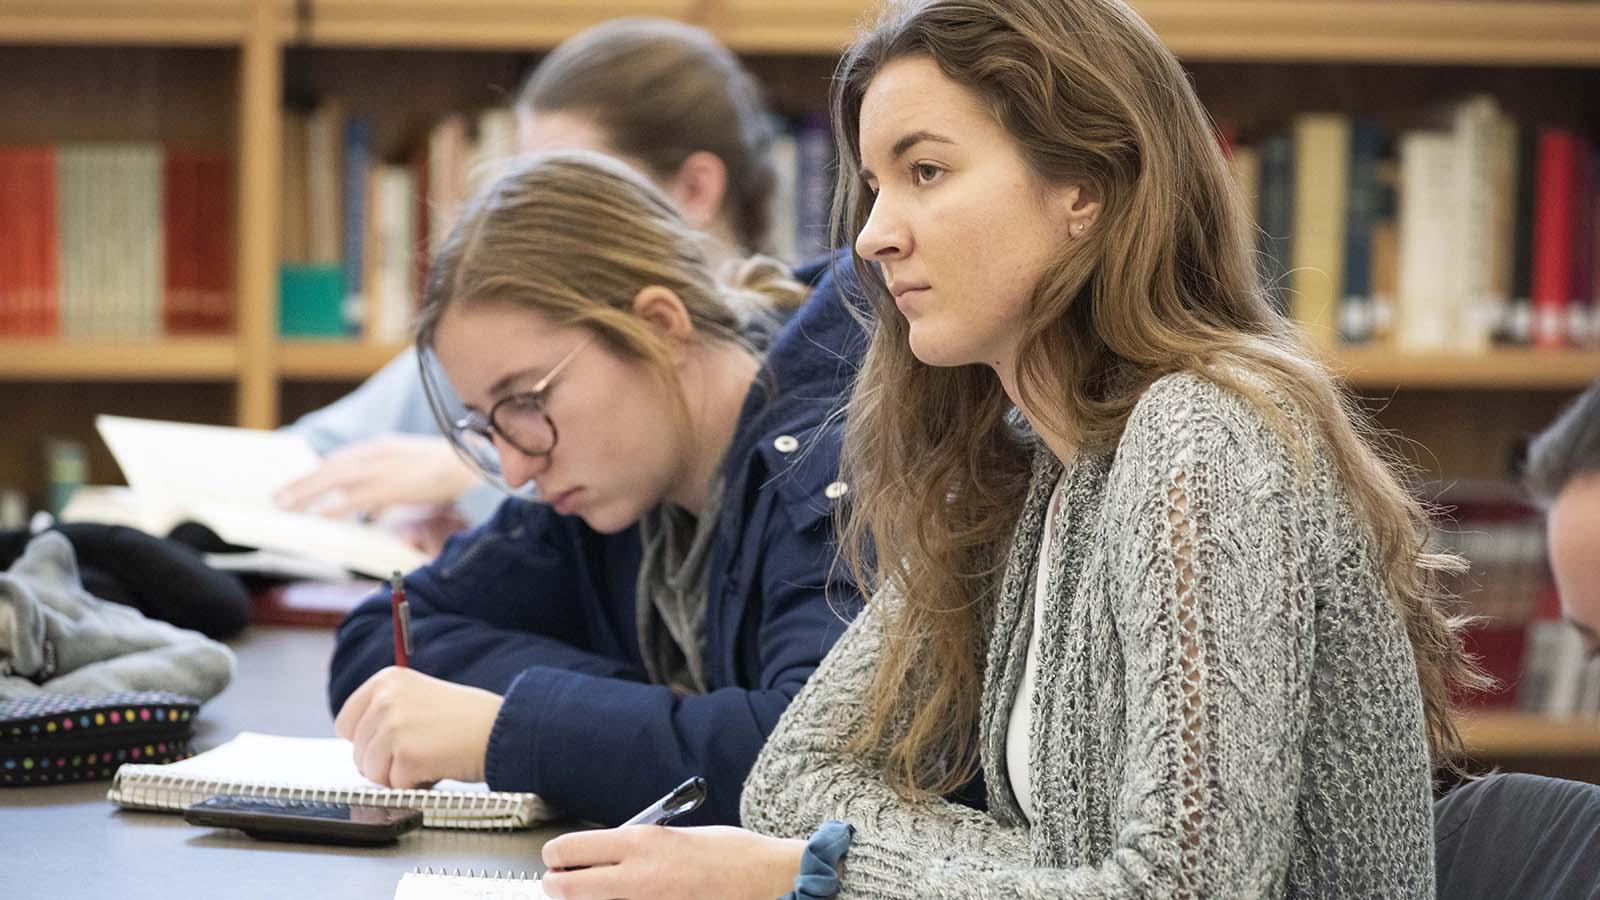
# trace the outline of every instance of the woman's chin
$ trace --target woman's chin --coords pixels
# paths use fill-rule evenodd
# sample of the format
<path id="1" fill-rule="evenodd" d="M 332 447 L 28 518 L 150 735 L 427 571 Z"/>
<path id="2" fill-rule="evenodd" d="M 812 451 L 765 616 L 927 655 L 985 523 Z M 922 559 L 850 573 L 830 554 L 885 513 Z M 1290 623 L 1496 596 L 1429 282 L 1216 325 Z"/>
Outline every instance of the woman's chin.
<path id="1" fill-rule="evenodd" d="M 957 342 L 951 341 L 934 329 L 930 329 L 926 323 L 918 322 L 911 325 L 908 338 L 909 349 L 918 360 L 926 365 L 938 367 L 948 367 L 968 364 L 972 361 Z"/>

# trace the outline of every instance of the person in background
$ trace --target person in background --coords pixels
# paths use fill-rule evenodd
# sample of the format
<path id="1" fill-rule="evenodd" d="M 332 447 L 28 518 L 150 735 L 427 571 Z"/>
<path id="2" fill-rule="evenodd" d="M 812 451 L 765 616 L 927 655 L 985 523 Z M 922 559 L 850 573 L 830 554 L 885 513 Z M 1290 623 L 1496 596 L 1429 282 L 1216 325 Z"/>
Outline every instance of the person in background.
<path id="1" fill-rule="evenodd" d="M 1591 655 L 1600 655 L 1600 381 L 1590 387 L 1530 444 L 1524 481 L 1532 497 L 1547 513 L 1546 523 L 1550 562 L 1565 618 L 1583 635 Z"/>
<path id="2" fill-rule="evenodd" d="M 810 290 L 774 261 L 756 257 L 718 279 L 701 233 L 689 227 L 667 195 L 620 161 L 587 150 L 525 156 L 472 202 L 433 261 L 417 335 L 418 353 L 437 362 L 450 387 L 423 381 L 456 446 L 483 471 L 513 488 L 534 485 L 539 502 L 506 502 L 487 524 L 451 540 L 438 560 L 404 578 L 414 629 L 409 669 L 390 665 L 394 652 L 388 597 L 380 593 L 359 606 L 339 629 L 328 688 L 337 733 L 352 740 L 359 771 L 382 784 L 408 787 L 445 778 L 486 781 L 495 789 L 535 792 L 572 816 L 617 825 L 690 776 L 706 777 L 710 794 L 696 820 L 733 824 L 745 775 L 777 719 L 860 605 L 850 573 L 834 564 L 833 518 L 849 491 L 837 475 L 841 408 L 862 346 L 859 327 L 829 275 Z M 770 339 L 774 306 L 811 299 Z"/>
<path id="3" fill-rule="evenodd" d="M 745 783 L 742 830 L 627 828 L 569 833 L 545 844 L 543 893 L 556 898 L 771 898 L 791 889 L 806 898 L 1434 897 L 1432 770 L 1460 748 L 1450 711 L 1450 683 L 1477 684 L 1443 604 L 1439 576 L 1461 570 L 1460 559 L 1427 553 L 1428 517 L 1372 443 L 1371 430 L 1290 322 L 1274 311 L 1254 263 L 1252 223 L 1207 116 L 1177 59 L 1122 0 L 913 0 L 890 4 L 877 26 L 847 49 L 833 83 L 841 208 L 876 319 L 847 415 L 844 468 L 854 499 L 843 542 L 872 600 L 790 706 Z M 982 812 L 942 797 L 977 772 L 990 801 Z"/>
<path id="4" fill-rule="evenodd" d="M 663 19 L 627 18 L 596 25 L 559 45 L 530 74 L 515 103 L 520 150 L 588 149 L 616 156 L 648 176 L 671 197 L 689 224 L 708 235 L 708 255 L 713 266 L 728 265 L 766 248 L 776 176 L 769 155 L 774 132 L 758 86 L 734 55 L 703 29 Z M 415 351 L 408 349 L 349 395 L 292 423 L 287 429 L 304 435 L 324 459 L 319 469 L 283 489 L 276 498 L 283 507 L 341 517 L 353 514 L 394 524 L 428 554 L 437 554 L 446 538 L 464 525 L 484 522 L 504 496 L 457 456 L 434 422 L 423 392 Z M 815 282 L 824 268 L 820 261 L 801 268 L 800 277 Z"/>

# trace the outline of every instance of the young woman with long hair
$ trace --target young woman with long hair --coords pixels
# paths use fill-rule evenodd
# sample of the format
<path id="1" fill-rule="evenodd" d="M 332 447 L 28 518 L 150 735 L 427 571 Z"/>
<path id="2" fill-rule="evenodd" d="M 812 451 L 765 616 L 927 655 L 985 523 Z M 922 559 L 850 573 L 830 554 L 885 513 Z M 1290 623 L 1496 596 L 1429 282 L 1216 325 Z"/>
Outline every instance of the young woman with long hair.
<path id="1" fill-rule="evenodd" d="M 1432 897 L 1431 763 L 1458 750 L 1447 686 L 1473 679 L 1436 585 L 1459 562 L 1426 552 L 1427 518 L 1294 326 L 1271 308 L 1253 259 L 1253 227 L 1206 115 L 1176 59 L 1122 0 L 915 0 L 896 4 L 846 52 L 834 83 L 834 121 L 841 158 L 838 203 L 876 318 L 848 415 L 845 468 L 855 501 L 845 544 L 873 599 L 785 714 L 745 785 L 742 834 L 638 828 L 565 835 L 546 845 L 547 894 L 558 897 L 774 897 L 802 870 L 801 897 Z M 977 774 L 988 791 L 985 812 L 947 801 L 943 795 Z"/>

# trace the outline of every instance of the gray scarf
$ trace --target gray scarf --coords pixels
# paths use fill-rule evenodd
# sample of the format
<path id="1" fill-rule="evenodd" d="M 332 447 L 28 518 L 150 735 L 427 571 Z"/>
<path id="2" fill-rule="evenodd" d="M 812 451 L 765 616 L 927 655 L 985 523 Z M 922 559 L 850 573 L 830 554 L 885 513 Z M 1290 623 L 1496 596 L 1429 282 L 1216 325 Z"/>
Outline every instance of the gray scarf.
<path id="1" fill-rule="evenodd" d="M 681 693 L 704 693 L 707 688 L 702 631 L 707 601 L 710 550 L 722 499 L 723 483 L 720 477 L 709 492 L 707 505 L 697 517 L 672 504 L 664 502 L 639 520 L 642 557 L 636 585 L 636 625 L 641 653 L 650 682 L 667 685 Z"/>

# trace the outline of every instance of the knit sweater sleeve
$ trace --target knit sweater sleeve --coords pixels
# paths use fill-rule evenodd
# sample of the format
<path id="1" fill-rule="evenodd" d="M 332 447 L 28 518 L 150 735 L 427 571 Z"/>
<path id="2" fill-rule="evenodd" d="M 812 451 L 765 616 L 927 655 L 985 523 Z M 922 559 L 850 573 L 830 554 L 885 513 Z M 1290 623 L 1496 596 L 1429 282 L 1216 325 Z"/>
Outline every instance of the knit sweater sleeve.
<path id="1" fill-rule="evenodd" d="M 853 641 L 857 657 L 818 672 L 819 698 L 830 708 L 791 708 L 785 743 L 764 753 L 766 782 L 747 785 L 747 807 L 754 792 L 777 791 L 769 823 L 792 835 L 830 814 L 856 824 L 840 897 L 1106 898 L 1260 896 L 1279 890 L 1288 869 L 1313 647 L 1311 587 L 1304 582 L 1302 511 L 1310 499 L 1269 428 L 1238 399 L 1196 379 L 1154 386 L 1129 421 L 1107 488 L 1107 564 L 1117 570 L 1109 624 L 1124 655 L 1118 685 L 1125 701 L 1126 764 L 1109 813 L 1114 847 L 1106 857 L 1067 867 L 1040 865 L 1034 852 L 1007 846 L 1018 837 L 978 814 L 963 822 L 887 802 L 880 783 L 861 762 L 827 751 L 860 704 L 860 672 L 871 650 Z M 1047 752 L 1041 778 L 1059 777 Z"/>
<path id="2" fill-rule="evenodd" d="M 943 800 L 909 804 L 888 786 L 879 759 L 850 753 L 845 745 L 862 727 L 867 713 L 867 692 L 883 641 L 883 607 L 894 600 L 884 591 L 858 616 L 793 701 L 760 754 L 743 788 L 741 817 L 745 826 L 769 835 L 803 838 L 828 819 L 847 821 L 856 829 L 845 867 L 848 874 L 839 893 L 840 899 L 925 896 L 915 886 L 930 867 L 953 865 L 956 857 L 1001 858 L 1028 854 L 1027 836 L 1021 828 L 1004 828 L 983 812 Z"/>

